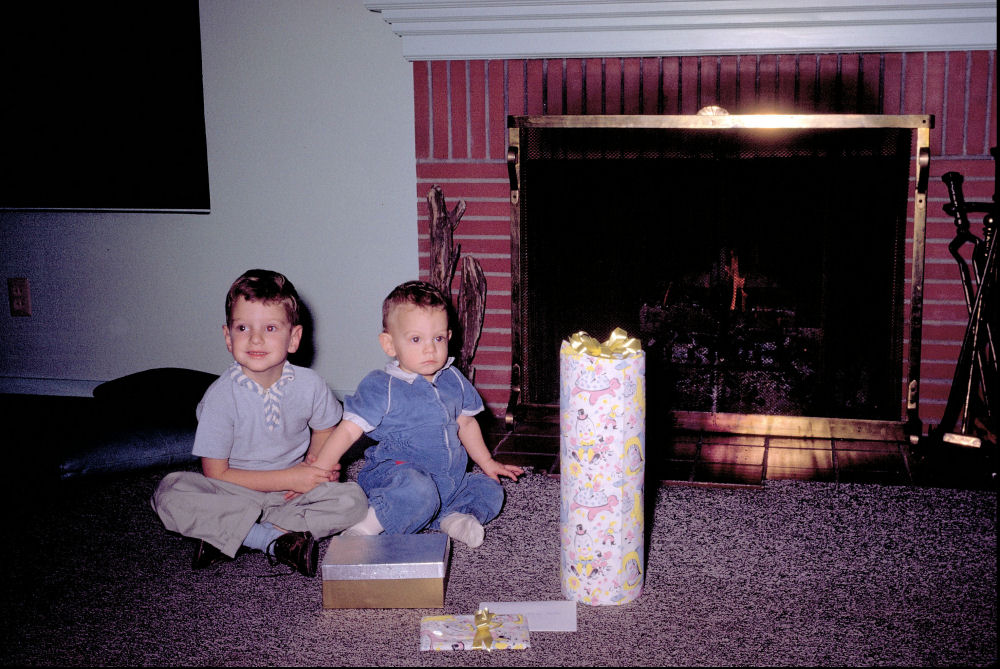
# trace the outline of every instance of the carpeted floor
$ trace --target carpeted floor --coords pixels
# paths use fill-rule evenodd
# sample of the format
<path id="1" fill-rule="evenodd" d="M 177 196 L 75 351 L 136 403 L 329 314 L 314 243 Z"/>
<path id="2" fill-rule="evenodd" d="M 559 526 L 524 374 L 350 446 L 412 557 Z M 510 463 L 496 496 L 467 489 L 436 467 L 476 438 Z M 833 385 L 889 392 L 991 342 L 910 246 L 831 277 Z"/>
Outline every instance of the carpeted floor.
<path id="1" fill-rule="evenodd" d="M 256 553 L 200 573 L 189 570 L 192 543 L 164 532 L 147 501 L 163 470 L 64 485 L 51 495 L 14 491 L 3 560 L 0 659 L 4 665 L 180 665 L 403 666 L 526 665 L 530 666 L 991 665 L 997 662 L 996 492 L 867 485 L 768 481 L 763 490 L 664 486 L 648 494 L 651 537 L 644 595 L 624 607 L 579 607 L 577 633 L 534 633 L 527 651 L 420 653 L 419 618 L 442 610 L 323 610 L 320 580 L 285 573 Z M 505 482 L 508 498 L 504 513 L 488 527 L 485 543 L 475 551 L 454 543 L 444 613 L 472 613 L 479 602 L 559 599 L 559 483 L 554 479 L 531 473 L 516 483 Z"/>

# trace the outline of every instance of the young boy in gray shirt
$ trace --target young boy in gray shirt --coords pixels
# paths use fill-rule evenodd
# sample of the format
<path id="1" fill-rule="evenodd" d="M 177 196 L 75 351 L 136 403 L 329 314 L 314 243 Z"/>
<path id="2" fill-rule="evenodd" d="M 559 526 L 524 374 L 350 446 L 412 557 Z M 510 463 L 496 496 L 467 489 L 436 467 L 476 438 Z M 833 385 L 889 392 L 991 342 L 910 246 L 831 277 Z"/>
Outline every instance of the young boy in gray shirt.
<path id="1" fill-rule="evenodd" d="M 197 570 L 235 557 L 241 546 L 263 551 L 271 561 L 288 565 L 307 576 L 315 576 L 318 565 L 318 540 L 354 525 L 365 517 L 368 506 L 365 494 L 355 482 L 338 482 L 340 468 L 324 471 L 308 465 L 342 417 L 343 409 L 323 379 L 311 369 L 290 364 L 286 357 L 297 350 L 304 330 L 299 321 L 299 298 L 292 283 L 280 273 L 260 269 L 246 272 L 232 284 L 226 299 L 227 322 L 223 328 L 226 345 L 235 363 L 209 387 L 197 409 L 198 425 L 192 454 L 201 457 L 202 472 L 172 472 L 162 480 L 150 501 L 167 529 L 198 540 L 192 565 Z"/>

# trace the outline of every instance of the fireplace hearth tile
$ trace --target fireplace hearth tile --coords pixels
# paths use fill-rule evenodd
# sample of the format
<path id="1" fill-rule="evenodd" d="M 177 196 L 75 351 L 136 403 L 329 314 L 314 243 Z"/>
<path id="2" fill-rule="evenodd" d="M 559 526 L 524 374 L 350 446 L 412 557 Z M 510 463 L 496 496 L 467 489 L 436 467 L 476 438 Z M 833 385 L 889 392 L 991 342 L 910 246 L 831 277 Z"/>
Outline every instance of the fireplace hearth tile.
<path id="1" fill-rule="evenodd" d="M 730 443 L 706 443 L 701 446 L 700 458 L 703 462 L 712 463 L 759 466 L 763 463 L 765 450 L 763 446 L 746 446 Z"/>
<path id="2" fill-rule="evenodd" d="M 832 446 L 830 439 L 823 438 L 819 439 L 809 438 L 781 437 L 771 437 L 768 441 L 769 449 L 808 449 L 829 450 Z"/>
<path id="3" fill-rule="evenodd" d="M 698 438 L 694 436 L 692 437 L 680 437 L 657 444 L 655 452 L 664 458 L 680 460 L 689 460 L 693 461 L 697 456 L 698 450 Z M 647 451 L 654 450 L 647 445 Z"/>
<path id="4" fill-rule="evenodd" d="M 825 482 L 835 482 L 837 479 L 836 471 L 832 468 L 815 468 L 809 467 L 803 468 L 778 466 L 774 467 L 768 466 L 766 474 L 766 480 L 791 480 Z"/>
<path id="5" fill-rule="evenodd" d="M 772 472 L 788 469 L 811 470 L 825 470 L 834 471 L 834 466 L 832 450 L 828 448 L 824 450 L 809 448 L 794 449 L 790 448 L 769 448 L 767 456 L 767 478 L 773 478 Z"/>
<path id="6" fill-rule="evenodd" d="M 896 472 L 905 471 L 905 464 L 897 446 L 895 452 L 867 450 L 863 451 L 855 450 L 847 450 L 836 447 L 836 454 L 837 468 L 841 473 L 855 471 Z"/>
<path id="7" fill-rule="evenodd" d="M 695 466 L 693 482 L 763 486 L 763 467 L 759 465 L 747 465 L 727 463 L 698 462 Z"/>
<path id="8" fill-rule="evenodd" d="M 891 453 L 896 455 L 900 455 L 900 443 L 892 441 L 870 440 L 842 440 L 838 439 L 834 443 L 835 448 L 839 451 L 865 451 Z"/>
<path id="9" fill-rule="evenodd" d="M 720 444 L 730 446 L 763 447 L 765 443 L 765 437 L 760 435 L 739 435 L 712 433 L 707 433 L 702 439 L 705 444 Z"/>

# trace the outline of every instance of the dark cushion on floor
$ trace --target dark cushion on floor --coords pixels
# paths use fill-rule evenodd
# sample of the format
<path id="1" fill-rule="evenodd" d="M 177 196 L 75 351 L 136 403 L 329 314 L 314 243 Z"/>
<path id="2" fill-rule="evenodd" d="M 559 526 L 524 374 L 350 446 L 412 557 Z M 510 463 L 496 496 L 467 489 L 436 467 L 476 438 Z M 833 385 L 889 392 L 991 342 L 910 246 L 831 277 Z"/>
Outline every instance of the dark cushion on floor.
<path id="1" fill-rule="evenodd" d="M 159 368 L 136 373 L 101 384 L 94 391 L 94 410 L 73 432 L 77 436 L 66 440 L 66 449 L 59 462 L 59 476 L 63 479 L 95 474 L 106 474 L 158 466 L 178 465 L 197 461 L 191 453 L 197 423 L 194 410 L 208 386 L 219 377 L 209 373 L 179 368 Z"/>
<path id="2" fill-rule="evenodd" d="M 157 368 L 139 372 L 103 383 L 94 389 L 93 394 L 98 403 L 98 409 L 104 417 L 115 418 L 139 425 L 156 424 L 175 424 L 196 425 L 195 409 L 209 386 L 219 376 L 201 371 L 179 368 Z"/>
<path id="3" fill-rule="evenodd" d="M 194 441 L 195 427 L 161 425 L 107 430 L 81 440 L 76 448 L 66 454 L 59 466 L 59 475 L 63 480 L 86 475 L 115 473 L 161 466 L 186 464 L 198 460 L 191 453 Z"/>

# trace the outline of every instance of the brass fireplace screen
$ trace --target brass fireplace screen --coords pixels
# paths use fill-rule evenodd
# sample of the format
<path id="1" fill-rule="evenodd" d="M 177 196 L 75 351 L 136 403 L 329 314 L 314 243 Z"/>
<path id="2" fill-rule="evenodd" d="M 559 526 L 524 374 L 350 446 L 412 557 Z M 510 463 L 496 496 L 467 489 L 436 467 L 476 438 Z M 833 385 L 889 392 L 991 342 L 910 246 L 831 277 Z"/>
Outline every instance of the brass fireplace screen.
<path id="1" fill-rule="evenodd" d="M 510 116 L 508 163 L 511 192 L 512 368 L 507 422 L 555 421 L 558 412 L 558 343 L 579 329 L 603 339 L 618 325 L 641 339 L 646 350 L 649 416 L 679 427 L 754 434 L 892 438 L 919 433 L 918 404 L 926 203 L 931 115 L 732 115 L 717 113 L 669 116 Z M 911 265 L 908 297 L 904 277 L 907 260 Z M 913 208 L 907 249 L 907 207 Z"/>

